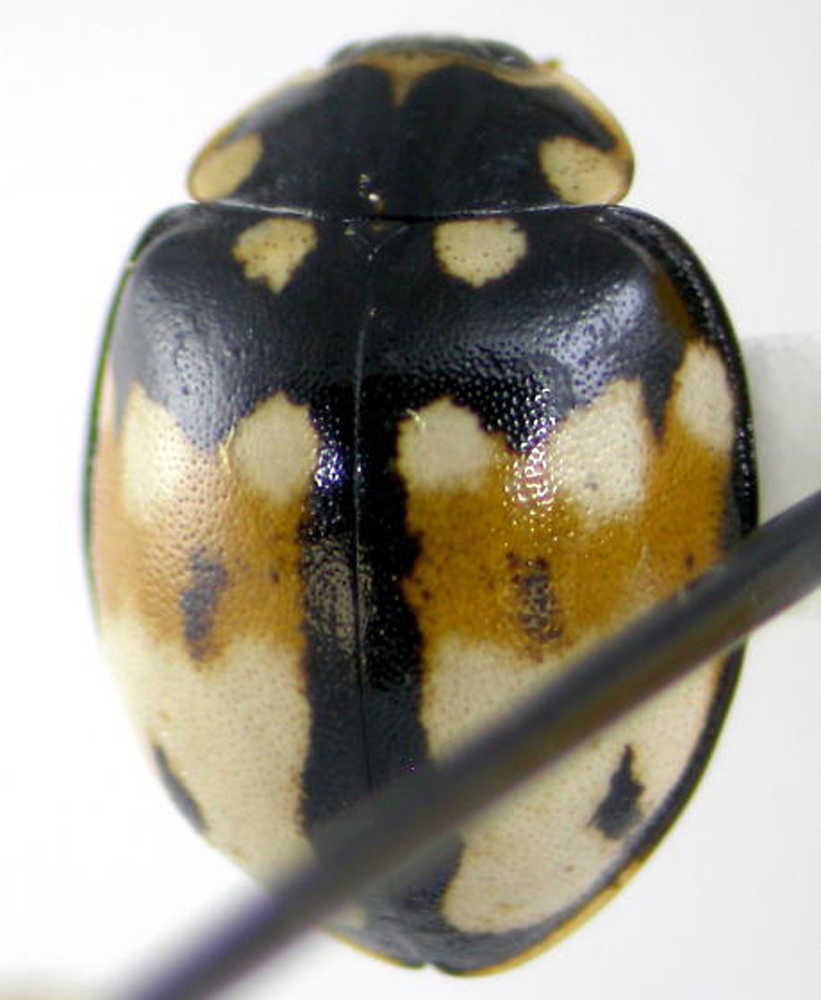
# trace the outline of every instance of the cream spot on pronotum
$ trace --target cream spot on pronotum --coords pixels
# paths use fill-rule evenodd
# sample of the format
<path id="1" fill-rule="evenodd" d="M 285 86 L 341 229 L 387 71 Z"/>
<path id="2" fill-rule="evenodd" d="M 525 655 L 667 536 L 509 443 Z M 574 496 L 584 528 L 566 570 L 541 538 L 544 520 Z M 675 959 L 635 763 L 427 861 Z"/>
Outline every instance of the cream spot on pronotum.
<path id="1" fill-rule="evenodd" d="M 492 218 L 457 220 L 441 223 L 434 228 L 433 239 L 434 251 L 440 267 L 448 274 L 477 288 L 489 282 L 503 277 L 514 269 L 527 252 L 527 237 L 513 219 L 501 217 Z"/>
<path id="2" fill-rule="evenodd" d="M 258 133 L 251 132 L 215 148 L 208 148 L 194 164 L 189 179 L 189 189 L 194 198 L 203 201 L 209 201 L 230 196 L 254 170 L 263 152 L 262 139 Z"/>
<path id="3" fill-rule="evenodd" d="M 292 218 L 271 218 L 258 223 L 242 232 L 235 242 L 232 254 L 243 267 L 246 277 L 252 280 L 262 278 L 275 293 L 281 292 L 305 258 L 317 245 L 317 235 L 314 225 L 307 220 Z"/>
<path id="4" fill-rule="evenodd" d="M 538 149 L 539 164 L 546 181 L 563 202 L 571 204 L 610 203 L 617 202 L 624 195 L 629 178 L 622 155 L 614 155 L 611 151 L 603 150 L 570 136 L 557 136 L 540 142 Z"/>
<path id="5" fill-rule="evenodd" d="M 366 65 L 372 66 L 384 72 L 389 83 L 393 105 L 397 107 L 402 104 L 421 77 L 456 62 L 451 54 L 440 54 L 421 51 L 398 51 L 396 52 L 372 52 L 355 60 Z"/>

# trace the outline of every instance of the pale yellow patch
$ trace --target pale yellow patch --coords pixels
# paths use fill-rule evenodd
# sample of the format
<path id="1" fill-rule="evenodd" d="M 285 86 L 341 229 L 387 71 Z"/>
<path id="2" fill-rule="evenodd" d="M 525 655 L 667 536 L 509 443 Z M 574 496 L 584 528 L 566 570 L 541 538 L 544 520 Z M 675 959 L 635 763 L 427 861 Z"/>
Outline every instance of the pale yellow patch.
<path id="1" fill-rule="evenodd" d="M 220 146 L 208 146 L 195 162 L 190 173 L 188 183 L 189 191 L 194 198 L 201 201 L 210 201 L 230 196 L 252 173 L 263 153 L 263 145 L 261 137 L 257 132 L 251 132 Z"/>
<path id="2" fill-rule="evenodd" d="M 241 233 L 234 244 L 233 255 L 243 267 L 246 276 L 250 279 L 263 279 L 275 294 L 281 292 L 308 254 L 316 248 L 318 242 L 315 226 L 307 220 L 292 218 L 270 218 L 256 224 Z"/>
<path id="3" fill-rule="evenodd" d="M 132 606 L 115 616 L 104 617 L 101 623 L 103 642 L 137 725 L 150 744 L 161 745 L 173 771 L 197 803 L 207 827 L 206 838 L 260 880 L 307 855 L 309 848 L 300 826 L 301 776 L 309 745 L 310 715 L 298 648 L 281 646 L 254 634 L 236 636 L 206 671 L 195 670 L 182 643 L 154 639 Z"/>
<path id="4" fill-rule="evenodd" d="M 614 157 L 611 151 L 603 150 L 571 136 L 557 136 L 540 142 L 538 149 L 539 164 L 546 181 L 563 202 L 571 204 L 610 203 L 619 201 L 625 193 L 624 168 L 618 157 Z"/>
<path id="5" fill-rule="evenodd" d="M 578 512 L 590 522 L 609 519 L 628 513 L 645 499 L 648 464 L 653 453 L 652 431 L 646 414 L 639 380 L 615 380 L 586 406 L 573 409 L 544 445 L 536 445 L 536 455 L 530 454 L 518 463 L 529 500 L 540 478 L 546 491 L 561 489 L 577 506 Z M 542 478 L 538 475 L 539 455 L 545 456 Z"/>
<path id="6" fill-rule="evenodd" d="M 527 237 L 514 220 L 505 217 L 457 220 L 441 223 L 435 227 L 433 234 L 434 251 L 439 264 L 446 273 L 476 287 L 509 274 L 524 257 L 527 251 Z"/>
<path id="7" fill-rule="evenodd" d="M 165 407 L 148 397 L 141 385 L 135 383 L 128 397 L 121 432 L 121 486 L 124 506 L 128 514 L 141 524 L 148 523 L 176 499 L 187 484 L 202 480 L 207 457 L 192 447 L 182 430 Z"/>
<path id="8" fill-rule="evenodd" d="M 366 910 L 361 904 L 352 903 L 345 906 L 324 923 L 324 928 L 332 933 L 342 935 L 365 931 L 367 927 L 368 919 Z"/>
<path id="9" fill-rule="evenodd" d="M 454 634 L 442 638 L 430 654 L 423 693 L 422 714 L 432 756 L 438 757 L 455 749 L 459 743 L 478 733 L 487 721 L 502 714 L 560 669 L 564 662 L 562 657 L 545 655 L 535 671 L 533 662 L 502 644 L 489 641 L 473 642 Z"/>
<path id="10" fill-rule="evenodd" d="M 261 403 L 253 412 L 242 420 L 224 448 L 224 453 L 236 472 L 256 489 L 264 493 L 274 503 L 285 503 L 304 492 L 306 481 L 310 480 L 317 458 L 317 436 L 304 407 L 291 403 L 280 393 Z"/>
<path id="11" fill-rule="evenodd" d="M 589 147 L 569 137 L 560 137 L 562 142 L 547 154 L 548 165 L 560 176 L 560 181 L 573 196 L 564 199 L 572 203 L 587 202 L 603 202 L 612 203 L 620 201 L 629 189 L 633 174 L 633 154 L 626 136 L 615 117 L 597 97 L 576 79 L 563 71 L 557 60 L 549 60 L 532 68 L 500 67 L 493 72 L 498 78 L 525 88 L 558 87 L 584 108 L 612 138 L 614 144 L 601 155 L 607 162 L 599 159 L 589 179 L 574 182 L 570 176 L 575 156 L 579 168 L 589 174 L 594 161 L 588 162 L 583 154 Z M 571 152 L 574 144 L 583 147 L 576 152 Z M 544 154 L 541 145 L 539 153 L 541 159 Z M 599 177 L 594 185 L 593 173 Z M 552 144 L 559 139 L 545 140 Z M 541 169 L 547 174 L 544 163 Z"/>
<path id="12" fill-rule="evenodd" d="M 453 54 L 418 51 L 398 51 L 394 52 L 368 52 L 353 61 L 376 68 L 384 72 L 388 79 L 394 106 L 401 105 L 420 78 L 429 73 L 460 61 Z"/>
<path id="13" fill-rule="evenodd" d="M 710 447 L 720 452 L 729 453 L 734 439 L 733 393 L 729 384 L 723 359 L 715 348 L 698 341 L 687 346 L 683 362 L 675 376 L 674 390 L 676 415 L 689 431 Z"/>
<path id="14" fill-rule="evenodd" d="M 400 424 L 398 444 L 398 469 L 409 489 L 427 491 L 445 489 L 475 490 L 479 488 L 497 450 L 492 436 L 482 429 L 477 418 L 472 412 L 445 399 L 440 399 L 407 418 Z"/>
<path id="15" fill-rule="evenodd" d="M 106 364 L 102 377 L 100 385 L 97 415 L 97 433 L 99 437 L 113 433 L 115 422 L 116 400 L 116 394 L 114 378 L 110 365 Z"/>
<path id="16" fill-rule="evenodd" d="M 681 778 L 703 728 L 714 694 L 719 662 L 705 665 L 561 760 L 546 776 L 536 779 L 465 832 L 465 846 L 458 870 L 445 895 L 441 912 L 452 925 L 466 933 L 501 933 L 534 924 L 578 902 L 595 878 L 627 857 L 627 843 L 605 837 L 590 820 L 609 790 L 610 777 L 618 767 L 626 744 L 633 750 L 632 774 L 644 788 L 637 805 L 648 818 Z M 535 668 L 531 659 L 517 656 L 508 648 L 490 643 L 475 644 L 454 636 L 442 641 L 432 653 L 430 679 L 424 689 L 422 716 L 433 756 L 438 757 L 529 696 L 536 687 L 558 672 L 567 660 L 548 656 Z"/>
<path id="17" fill-rule="evenodd" d="M 283 92 L 312 83 L 324 75 L 325 71 L 305 70 L 288 78 L 272 90 L 263 94 L 213 135 L 197 155 L 189 171 L 187 185 L 189 192 L 195 199 L 206 201 L 234 194 L 237 188 L 255 169 L 264 151 L 262 137 L 258 131 L 252 131 L 234 140 L 228 140 L 229 136 L 239 130 L 252 114 L 259 120 L 260 115 L 265 116 L 268 104 L 273 109 Z"/>

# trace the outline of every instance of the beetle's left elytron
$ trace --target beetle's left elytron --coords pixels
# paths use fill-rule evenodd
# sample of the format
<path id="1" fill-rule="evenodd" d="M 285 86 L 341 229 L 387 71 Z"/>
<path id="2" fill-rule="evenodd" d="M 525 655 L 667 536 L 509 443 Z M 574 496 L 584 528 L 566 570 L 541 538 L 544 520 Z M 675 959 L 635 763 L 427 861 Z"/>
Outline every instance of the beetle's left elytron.
<path id="1" fill-rule="evenodd" d="M 551 63 L 540 65 L 505 44 L 417 37 L 346 48 L 321 72 L 291 82 L 250 109 L 206 146 L 190 173 L 195 203 L 170 210 L 151 224 L 133 253 L 115 301 L 102 353 L 90 438 L 87 518 L 90 563 L 101 634 L 140 729 L 177 804 L 210 841 L 261 878 L 310 850 L 317 825 L 476 730 L 592 644 L 697 575 L 755 524 L 755 493 L 748 408 L 737 347 L 719 299 L 695 256 L 669 228 L 645 215 L 613 205 L 629 187 L 633 158 L 620 128 L 599 103 Z M 492 968 L 520 959 L 597 906 L 655 844 L 693 788 L 712 747 L 736 678 L 738 655 L 706 665 L 608 730 L 454 841 L 451 854 L 429 880 L 358 901 L 335 929 L 366 948 L 408 964 L 432 962 L 457 973 Z"/>

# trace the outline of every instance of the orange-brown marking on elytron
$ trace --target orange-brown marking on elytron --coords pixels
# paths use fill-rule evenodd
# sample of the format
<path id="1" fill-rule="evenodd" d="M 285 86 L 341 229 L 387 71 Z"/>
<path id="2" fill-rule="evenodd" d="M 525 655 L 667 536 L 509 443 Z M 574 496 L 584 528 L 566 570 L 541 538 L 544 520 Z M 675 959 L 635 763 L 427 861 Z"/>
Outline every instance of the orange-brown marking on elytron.
<path id="1" fill-rule="evenodd" d="M 649 457 L 643 499 L 625 514 L 598 521 L 585 516 L 562 490 L 561 475 L 545 466 L 543 443 L 524 456 L 509 448 L 501 434 L 492 434 L 496 456 L 488 465 L 480 489 L 424 490 L 407 481 L 407 530 L 419 540 L 420 554 L 402 589 L 419 622 L 425 650 L 434 650 L 443 638 L 459 635 L 474 643 L 485 640 L 502 645 L 537 665 L 544 655 L 563 654 L 588 638 L 610 631 L 695 576 L 718 557 L 731 456 L 704 445 L 676 418 L 671 396 L 661 439 L 648 436 Z M 542 618 L 538 630 L 524 625 L 532 620 L 532 589 L 521 585 L 522 567 L 543 567 Z M 550 611 L 552 628 L 543 617 Z"/>
<path id="2" fill-rule="evenodd" d="M 586 406 L 577 408 L 526 453 L 514 453 L 501 434 L 486 434 L 470 412 L 442 399 L 417 412 L 399 428 L 398 468 L 406 487 L 408 529 L 419 541 L 419 557 L 402 586 L 422 635 L 422 682 L 420 712 L 432 756 L 439 756 L 528 694 L 535 684 L 561 672 L 574 657 L 697 574 L 720 554 L 732 441 L 732 394 L 718 352 L 691 338 L 673 380 L 660 435 L 653 431 L 638 380 L 614 380 Z M 590 822 L 628 745 L 634 750 L 642 816 L 658 818 L 697 748 L 716 690 L 722 664 L 716 659 L 624 717 L 465 832 L 460 864 L 441 901 L 440 914 L 460 932 L 504 933 L 583 907 L 606 871 L 630 863 L 636 851 L 629 841 L 605 837 Z M 448 473 L 453 452 L 473 473 L 466 481 Z M 601 480 L 608 468 L 599 455 L 614 453 L 611 485 Z M 702 417 L 712 410 L 719 432 L 707 432 Z M 447 425 L 460 442 L 454 450 L 445 432 Z"/>
<path id="3" fill-rule="evenodd" d="M 298 534 L 311 481 L 306 475 L 303 490 L 277 503 L 236 471 L 231 444 L 232 435 L 212 452 L 200 450 L 188 441 L 167 413 L 165 441 L 156 440 L 156 463 L 168 458 L 179 465 L 175 482 L 137 517 L 124 487 L 122 430 L 131 410 L 162 410 L 137 385 L 131 390 L 119 432 L 109 420 L 101 422 L 92 477 L 92 561 L 100 619 L 115 617 L 126 604 L 137 612 L 142 627 L 157 641 L 179 641 L 187 633 L 183 595 L 196 586 L 196 562 L 220 568 L 208 617 L 211 625 L 206 634 L 198 636 L 192 667 L 205 670 L 236 636 L 263 637 L 286 649 L 301 649 L 304 644 Z"/>
<path id="4" fill-rule="evenodd" d="M 119 426 L 115 426 L 113 380 L 107 371 L 101 393 L 99 431 L 92 473 L 91 553 L 102 642 L 137 727 L 156 757 L 158 749 L 196 808 L 208 841 L 262 880 L 310 852 L 301 819 L 301 777 L 310 741 L 311 714 L 303 667 L 305 645 L 298 537 L 315 469 L 318 440 L 305 408 L 291 403 L 280 393 L 263 401 L 210 450 L 194 446 L 168 411 L 135 383 L 129 389 Z"/>

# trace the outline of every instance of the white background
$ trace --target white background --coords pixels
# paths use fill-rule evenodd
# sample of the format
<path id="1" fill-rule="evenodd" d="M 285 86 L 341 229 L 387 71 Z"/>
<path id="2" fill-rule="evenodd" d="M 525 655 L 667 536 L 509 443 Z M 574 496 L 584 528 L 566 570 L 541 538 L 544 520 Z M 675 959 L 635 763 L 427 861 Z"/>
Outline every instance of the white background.
<path id="1" fill-rule="evenodd" d="M 364 2 L 289 4 L 243 0 L 222 4 L 146 0 L 130 5 L 90 0 L 3 0 L 0 9 L 0 223 L 1 327 L 3 647 L 0 672 L 0 987 L 32 974 L 51 981 L 95 986 L 159 950 L 178 932 L 206 920 L 248 883 L 180 821 L 139 754 L 95 645 L 82 572 L 79 530 L 79 479 L 87 399 L 99 330 L 122 259 L 145 220 L 185 196 L 181 182 L 191 156 L 216 127 L 265 89 L 352 39 L 406 31 L 448 32 L 505 39 L 540 57 L 556 56 L 611 107 L 633 140 L 637 177 L 627 203 L 664 217 L 693 244 L 720 286 L 741 337 L 818 333 L 821 236 L 818 52 L 821 24 L 817 0 L 770 5 L 702 0 L 668 6 L 655 0 L 574 3 Z M 240 994 L 249 998 L 376 997 L 574 998 L 807 998 L 821 995 L 817 902 L 821 887 L 819 614 L 817 603 L 791 613 L 756 637 L 729 722 L 711 767 L 688 811 L 651 860 L 613 903 L 568 940 L 515 972 L 465 980 L 392 968 L 314 933 Z M 787 351 L 780 377 L 764 385 L 762 423 L 787 415 L 772 507 L 821 483 L 816 370 L 790 363 Z"/>

